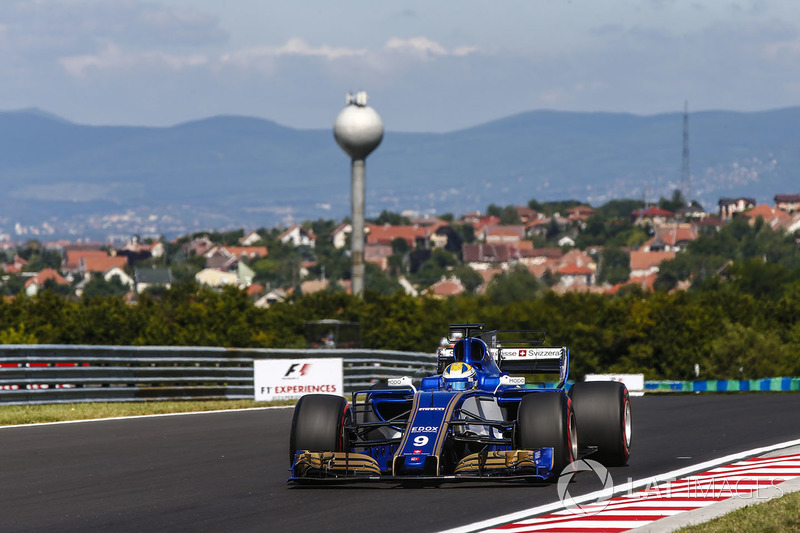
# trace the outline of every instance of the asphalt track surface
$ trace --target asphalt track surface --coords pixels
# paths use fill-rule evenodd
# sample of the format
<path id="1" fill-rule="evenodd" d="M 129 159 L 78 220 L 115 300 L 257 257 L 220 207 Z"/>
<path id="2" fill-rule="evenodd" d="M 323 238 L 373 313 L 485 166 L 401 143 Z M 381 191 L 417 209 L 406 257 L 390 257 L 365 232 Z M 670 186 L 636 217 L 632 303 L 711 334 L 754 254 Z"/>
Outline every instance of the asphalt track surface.
<path id="1" fill-rule="evenodd" d="M 555 485 L 445 484 L 439 487 L 405 488 L 390 484 L 314 488 L 287 486 L 288 440 L 291 408 L 7 428 L 0 429 L 0 530 L 5 532 L 132 531 L 342 531 L 421 532 L 438 531 L 557 501 Z M 729 395 L 691 395 L 633 398 L 634 427 L 632 457 L 628 466 L 609 469 L 616 484 L 644 478 L 752 448 L 800 438 L 800 394 L 753 394 Z M 573 496 L 602 488 L 596 476 L 579 474 L 569 488 Z"/>

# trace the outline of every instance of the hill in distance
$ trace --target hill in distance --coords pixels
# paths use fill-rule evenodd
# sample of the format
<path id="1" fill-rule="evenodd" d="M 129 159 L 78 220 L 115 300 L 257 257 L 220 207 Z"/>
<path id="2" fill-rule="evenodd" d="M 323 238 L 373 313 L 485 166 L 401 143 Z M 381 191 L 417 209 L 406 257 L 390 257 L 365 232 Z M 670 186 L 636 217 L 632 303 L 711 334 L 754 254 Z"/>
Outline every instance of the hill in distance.
<path id="1" fill-rule="evenodd" d="M 334 142 L 332 130 L 297 130 L 263 119 L 234 116 L 219 116 L 163 128 L 80 125 L 36 109 L 0 113 L 0 179 L 5 193 L 0 198 L 0 228 L 6 233 L 17 223 L 69 227 L 97 238 L 126 229 L 107 220 L 144 215 L 144 225 L 138 231 L 165 234 L 211 229 L 258 227 L 319 218 L 340 219 L 350 214 L 350 161 Z M 680 186 L 683 113 L 640 116 L 629 114 L 531 111 L 458 131 L 438 134 L 392 132 L 390 123 L 381 145 L 367 160 L 367 215 L 373 217 L 385 209 L 392 211 L 414 210 L 422 214 L 462 213 L 494 205 L 526 204 L 532 197 L 540 201 L 575 199 L 599 205 L 613 198 L 668 198 Z M 691 186 L 689 196 L 712 212 L 721 196 L 746 196 L 768 203 L 776 193 L 800 193 L 795 169 L 800 168 L 800 107 L 745 113 L 722 111 L 697 112 L 690 115 Z"/>

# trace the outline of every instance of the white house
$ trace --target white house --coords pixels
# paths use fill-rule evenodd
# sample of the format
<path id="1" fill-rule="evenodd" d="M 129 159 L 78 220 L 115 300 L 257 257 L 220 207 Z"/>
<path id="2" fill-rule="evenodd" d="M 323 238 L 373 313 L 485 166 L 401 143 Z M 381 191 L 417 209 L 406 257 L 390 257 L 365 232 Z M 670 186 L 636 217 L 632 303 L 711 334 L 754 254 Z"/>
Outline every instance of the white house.
<path id="1" fill-rule="evenodd" d="M 341 224 L 332 232 L 331 237 L 332 243 L 335 249 L 340 249 L 345 248 L 347 244 L 348 237 L 352 231 L 352 225 L 346 222 Z"/>
<path id="2" fill-rule="evenodd" d="M 133 278 L 129 275 L 122 269 L 118 267 L 113 267 L 102 274 L 103 278 L 106 282 L 111 282 L 114 277 L 118 277 L 121 283 L 127 287 L 132 290 L 135 286 L 135 282 Z"/>
<path id="3" fill-rule="evenodd" d="M 238 286 L 239 277 L 236 272 L 223 272 L 223 271 L 211 268 L 207 268 L 202 270 L 195 275 L 195 280 L 201 284 L 213 287 L 221 287 L 227 285 Z"/>
<path id="4" fill-rule="evenodd" d="M 261 236 L 256 230 L 250 232 L 240 239 L 239 242 L 242 246 L 251 246 L 263 239 Z"/>
<path id="5" fill-rule="evenodd" d="M 307 246 L 311 248 L 314 248 L 316 240 L 316 236 L 311 231 L 306 229 L 299 225 L 294 225 L 280 235 L 279 239 L 282 244 L 290 244 L 295 247 L 302 246 Z"/>

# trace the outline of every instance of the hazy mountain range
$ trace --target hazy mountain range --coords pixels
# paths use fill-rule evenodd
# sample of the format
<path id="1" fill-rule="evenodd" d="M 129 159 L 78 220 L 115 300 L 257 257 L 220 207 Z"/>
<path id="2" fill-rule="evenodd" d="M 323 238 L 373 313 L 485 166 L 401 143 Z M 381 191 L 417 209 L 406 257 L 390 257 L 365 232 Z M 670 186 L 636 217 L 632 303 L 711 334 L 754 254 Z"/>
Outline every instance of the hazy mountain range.
<path id="1" fill-rule="evenodd" d="M 15 223 L 82 221 L 112 218 L 133 212 L 146 217 L 158 233 L 206 228 L 257 227 L 318 218 L 340 219 L 350 212 L 349 160 L 334 142 L 332 130 L 297 130 L 267 120 L 234 116 L 219 116 L 165 128 L 88 126 L 74 123 L 36 109 L 0 113 L 0 180 L 4 193 L 0 198 L 0 225 L 5 232 Z M 389 123 L 381 146 L 367 159 L 367 216 L 386 210 L 458 214 L 494 205 L 526 204 L 529 199 L 546 200 L 577 199 L 599 205 L 613 198 L 668 198 L 681 181 L 683 114 L 645 115 L 532 111 L 449 133 L 396 133 Z M 768 203 L 776 193 L 800 193 L 800 106 L 770 111 L 747 113 L 720 111 L 691 113 L 689 120 L 691 186 L 689 195 L 712 211 L 722 196 L 749 196 Z"/>

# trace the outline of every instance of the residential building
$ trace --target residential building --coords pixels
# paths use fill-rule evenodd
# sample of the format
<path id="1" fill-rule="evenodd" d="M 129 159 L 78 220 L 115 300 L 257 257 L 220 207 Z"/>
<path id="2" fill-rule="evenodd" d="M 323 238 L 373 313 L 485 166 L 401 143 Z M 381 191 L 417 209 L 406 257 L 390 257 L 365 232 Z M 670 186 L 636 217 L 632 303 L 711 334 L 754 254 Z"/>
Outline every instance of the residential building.
<path id="1" fill-rule="evenodd" d="M 526 224 L 531 221 L 538 219 L 542 217 L 542 215 L 536 211 L 526 206 L 517 206 L 516 209 L 517 214 L 519 217 L 522 224 Z"/>
<path id="2" fill-rule="evenodd" d="M 525 238 L 525 225 L 508 225 L 490 224 L 483 227 L 481 234 L 477 236 L 478 240 L 490 244 L 504 243 L 515 244 Z"/>
<path id="3" fill-rule="evenodd" d="M 584 222 L 588 219 L 595 214 L 595 210 L 588 206 L 577 206 L 569 208 L 566 211 L 568 221 L 577 221 Z"/>
<path id="4" fill-rule="evenodd" d="M 687 224 L 668 224 L 664 225 L 659 225 L 654 228 L 655 235 L 641 246 L 640 250 L 645 252 L 666 251 L 680 251 L 685 250 L 689 243 L 697 239 L 698 235 L 697 230 L 695 225 Z"/>
<path id="5" fill-rule="evenodd" d="M 393 255 L 393 250 L 391 245 L 385 244 L 366 244 L 364 250 L 364 261 L 370 263 L 377 265 L 382 271 L 387 271 L 389 267 L 388 258 Z"/>
<path id="6" fill-rule="evenodd" d="M 452 277 L 454 278 L 443 278 L 426 289 L 423 293 L 438 298 L 445 298 L 462 294 L 466 290 L 462 282 L 458 278 Z"/>
<path id="7" fill-rule="evenodd" d="M 316 237 L 312 231 L 304 228 L 300 225 L 296 224 L 287 229 L 279 236 L 279 240 L 282 244 L 289 245 L 296 247 L 303 246 L 314 248 L 316 243 Z"/>
<path id="8" fill-rule="evenodd" d="M 675 213 L 655 206 L 634 210 L 631 214 L 631 218 L 634 224 L 640 225 L 649 224 L 663 225 L 675 217 Z"/>
<path id="9" fill-rule="evenodd" d="M 258 242 L 262 240 L 262 236 L 256 231 L 254 230 L 249 232 L 241 238 L 239 240 L 239 244 L 242 246 L 251 246 Z"/>
<path id="10" fill-rule="evenodd" d="M 226 272 L 216 269 L 210 268 L 206 268 L 195 274 L 195 279 L 198 283 L 212 287 L 220 287 L 228 285 L 238 286 L 238 275 L 234 272 Z"/>
<path id="11" fill-rule="evenodd" d="M 24 290 L 27 296 L 33 296 L 37 294 L 39 290 L 43 288 L 48 281 L 50 280 L 59 285 L 69 285 L 69 282 L 55 270 L 51 268 L 45 268 L 27 280 L 24 285 Z"/>
<path id="12" fill-rule="evenodd" d="M 800 194 L 777 194 L 774 198 L 776 208 L 789 213 L 800 211 Z"/>
<path id="13" fill-rule="evenodd" d="M 281 289 L 274 289 L 269 291 L 254 302 L 254 306 L 261 308 L 268 308 L 272 305 L 276 303 L 284 302 L 286 300 L 287 296 L 286 292 Z"/>
<path id="14" fill-rule="evenodd" d="M 352 226 L 348 221 L 339 225 L 331 234 L 331 240 L 334 248 L 339 249 L 345 248 L 347 245 L 347 240 L 349 236 L 352 231 Z"/>
<path id="15" fill-rule="evenodd" d="M 172 279 L 171 270 L 167 268 L 135 268 L 134 273 L 135 291 L 140 294 L 148 288 L 159 287 L 163 287 L 167 289 L 171 288 L 172 284 Z"/>
<path id="16" fill-rule="evenodd" d="M 728 220 L 737 214 L 753 208 L 756 204 L 755 199 L 742 197 L 734 198 L 729 198 L 725 197 L 720 199 L 718 203 L 719 211 L 719 217 L 723 220 Z"/>
<path id="17" fill-rule="evenodd" d="M 133 290 L 135 285 L 134 279 L 124 271 L 120 266 L 114 266 L 101 274 L 105 282 L 110 282 L 116 277 L 119 281 L 123 285 L 127 287 L 131 290 Z"/>
<path id="18" fill-rule="evenodd" d="M 741 214 L 749 219 L 750 226 L 754 224 L 757 218 L 761 217 L 766 225 L 774 230 L 785 229 L 789 227 L 792 223 L 793 217 L 787 211 L 772 207 L 766 204 L 760 204 Z"/>
<path id="19" fill-rule="evenodd" d="M 405 240 L 411 249 L 419 247 L 427 247 L 428 240 L 435 232 L 438 228 L 434 226 L 389 225 L 384 225 L 366 224 L 366 244 L 386 244 L 391 245 L 395 239 L 401 239 Z"/>
<path id="20" fill-rule="evenodd" d="M 482 270 L 488 268 L 493 265 L 507 263 L 518 258 L 518 253 L 516 247 L 512 245 L 504 243 L 500 244 L 493 244 L 476 243 L 472 244 L 464 244 L 462 247 L 462 257 L 464 262 L 469 264 L 474 270 Z"/>
<path id="21" fill-rule="evenodd" d="M 638 251 L 631 251 L 630 256 L 630 279 L 640 277 L 642 278 L 658 272 L 661 262 L 673 259 L 677 253 L 673 251 L 660 251 L 649 252 L 640 250 Z"/>

